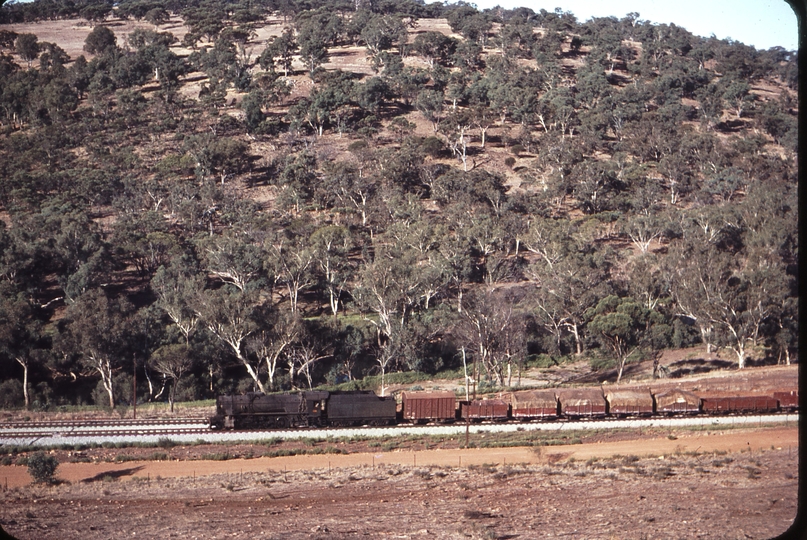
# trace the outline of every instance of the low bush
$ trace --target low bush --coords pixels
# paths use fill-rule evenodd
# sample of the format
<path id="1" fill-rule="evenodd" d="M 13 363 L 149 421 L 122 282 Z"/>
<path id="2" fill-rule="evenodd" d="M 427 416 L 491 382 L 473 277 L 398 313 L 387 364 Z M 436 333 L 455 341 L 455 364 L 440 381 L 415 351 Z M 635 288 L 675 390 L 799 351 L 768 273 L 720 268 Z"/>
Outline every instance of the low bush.
<path id="1" fill-rule="evenodd" d="M 48 455 L 43 452 L 36 452 L 29 457 L 27 461 L 28 469 L 29 473 L 36 483 L 52 483 L 55 472 L 58 466 L 58 462 L 55 457 Z"/>

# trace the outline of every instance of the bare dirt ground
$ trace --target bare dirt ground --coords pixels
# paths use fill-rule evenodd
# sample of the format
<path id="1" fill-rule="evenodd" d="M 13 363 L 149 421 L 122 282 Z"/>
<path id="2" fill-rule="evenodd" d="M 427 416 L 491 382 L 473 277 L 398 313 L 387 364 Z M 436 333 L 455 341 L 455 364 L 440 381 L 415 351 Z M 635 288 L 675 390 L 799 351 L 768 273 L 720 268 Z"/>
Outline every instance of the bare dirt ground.
<path id="1" fill-rule="evenodd" d="M 787 530 L 797 513 L 797 427 L 788 427 L 630 441 L 608 442 L 557 447 L 543 447 L 539 453 L 526 448 L 426 451 L 221 461 L 133 462 L 122 464 L 64 464 L 57 475 L 71 480 L 54 486 L 28 485 L 0 491 L 0 525 L 20 539 L 119 538 L 127 537 L 230 538 L 535 538 L 562 536 L 573 538 L 771 538 Z"/>

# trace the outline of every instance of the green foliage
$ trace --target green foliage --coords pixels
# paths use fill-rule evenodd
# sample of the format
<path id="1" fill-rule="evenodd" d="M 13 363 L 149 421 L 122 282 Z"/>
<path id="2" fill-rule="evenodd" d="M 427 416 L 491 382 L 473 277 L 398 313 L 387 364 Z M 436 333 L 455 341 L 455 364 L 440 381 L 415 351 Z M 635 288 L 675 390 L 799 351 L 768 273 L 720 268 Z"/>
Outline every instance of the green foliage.
<path id="1" fill-rule="evenodd" d="M 58 466 L 58 462 L 56 458 L 43 452 L 36 452 L 29 456 L 27 460 L 28 471 L 35 483 L 52 483 L 54 475 Z"/>
<path id="2" fill-rule="evenodd" d="M 84 50 L 91 54 L 102 54 L 115 49 L 117 46 L 117 39 L 113 31 L 105 26 L 97 26 L 86 36 L 84 44 Z"/>
<path id="3" fill-rule="evenodd" d="M 16 37 L 15 46 L 16 51 L 28 64 L 29 69 L 30 69 L 32 62 L 38 57 L 41 46 L 36 35 L 34 34 L 21 34 Z"/>
<path id="4" fill-rule="evenodd" d="M 286 390 L 303 379 L 365 389 L 395 380 L 400 369 L 459 377 L 460 348 L 472 338 L 458 330 L 474 316 L 512 313 L 515 331 L 467 351 L 470 362 L 503 352 L 483 378 L 503 385 L 497 369 L 545 366 L 591 356 L 604 366 L 648 358 L 661 348 L 705 343 L 732 348 L 738 357 L 787 362 L 798 354 L 797 250 L 797 61 L 792 51 L 759 51 L 732 41 L 696 37 L 682 28 L 639 21 L 637 14 L 579 22 L 568 11 L 479 10 L 472 6 L 380 1 L 355 13 L 350 2 L 277 5 L 285 27 L 260 51 L 267 5 L 209 3 L 169 6 L 131 0 L 116 4 L 116 15 L 164 25 L 171 10 L 185 21 L 190 56 L 180 56 L 172 34 L 140 27 L 119 44 L 112 25 L 94 25 L 86 41 L 89 57 L 70 58 L 56 43 L 39 42 L 35 35 L 0 31 L 0 211 L 6 223 L 0 230 L 0 399 L 8 408 L 24 405 L 24 373 L 30 408 L 77 406 L 94 401 L 108 407 L 131 403 L 131 369 L 137 364 L 137 397 L 173 401 L 268 385 Z M 94 22 L 109 16 L 109 2 L 32 2 L 3 5 L 0 23 L 84 16 Z M 376 76 L 322 68 L 332 52 L 348 44 L 368 46 Z M 412 29 L 417 17 L 443 15 L 462 39 Z M 183 76 L 199 70 L 205 75 L 198 98 L 187 93 Z M 298 53 L 311 81 L 290 79 Z M 420 115 L 432 125 L 433 137 L 414 137 Z M 479 302 L 483 287 L 513 294 L 494 296 Z M 76 376 L 69 395 L 55 379 Z M 406 374 L 401 385 L 421 383 L 420 375 Z M 419 54 L 422 66 L 404 59 Z"/>

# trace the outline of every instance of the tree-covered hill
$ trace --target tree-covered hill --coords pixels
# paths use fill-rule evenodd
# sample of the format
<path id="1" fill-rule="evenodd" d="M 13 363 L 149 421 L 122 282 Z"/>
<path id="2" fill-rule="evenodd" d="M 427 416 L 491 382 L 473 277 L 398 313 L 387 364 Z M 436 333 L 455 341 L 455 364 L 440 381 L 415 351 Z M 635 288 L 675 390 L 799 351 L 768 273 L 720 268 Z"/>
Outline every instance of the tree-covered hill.
<path id="1" fill-rule="evenodd" d="M 132 402 L 132 369 L 138 372 L 138 400 L 194 399 L 232 390 L 306 387 L 403 370 L 436 371 L 474 361 L 488 386 L 510 386 L 527 362 L 589 358 L 594 366 L 623 368 L 627 362 L 657 358 L 659 351 L 700 343 L 732 350 L 739 365 L 797 360 L 797 65 L 795 52 L 695 36 L 678 26 L 649 24 L 637 14 L 579 22 L 569 11 L 495 10 L 407 1 L 104 1 L 39 0 L 2 5 L 0 13 L 0 406 Z"/>

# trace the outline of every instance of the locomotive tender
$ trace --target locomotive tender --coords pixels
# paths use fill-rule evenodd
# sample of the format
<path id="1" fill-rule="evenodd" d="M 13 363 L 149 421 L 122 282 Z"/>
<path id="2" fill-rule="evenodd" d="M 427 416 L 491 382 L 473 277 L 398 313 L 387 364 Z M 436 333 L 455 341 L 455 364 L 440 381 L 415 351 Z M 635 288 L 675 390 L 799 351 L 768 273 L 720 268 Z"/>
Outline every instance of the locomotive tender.
<path id="1" fill-rule="evenodd" d="M 385 425 L 396 423 L 396 403 L 394 397 L 378 397 L 371 391 L 345 392 L 305 391 L 300 393 L 265 394 L 258 392 L 241 395 L 222 395 L 216 399 L 216 415 L 209 419 L 209 424 L 212 429 L 278 428 L 318 426 Z"/>
<path id="2" fill-rule="evenodd" d="M 776 392 L 769 396 L 722 396 L 700 395 L 678 389 L 660 391 L 592 388 L 528 390 L 502 393 L 492 399 L 457 400 L 453 392 L 402 392 L 401 409 L 398 413 L 395 397 L 377 397 L 373 391 L 309 391 L 277 394 L 249 393 L 242 395 L 222 395 L 217 398 L 216 413 L 209 421 L 211 429 L 286 428 L 329 426 L 391 425 L 401 422 L 416 423 L 438 422 L 445 423 L 460 420 L 479 422 L 517 421 L 663 415 L 767 413 L 798 410 L 798 391 Z"/>

